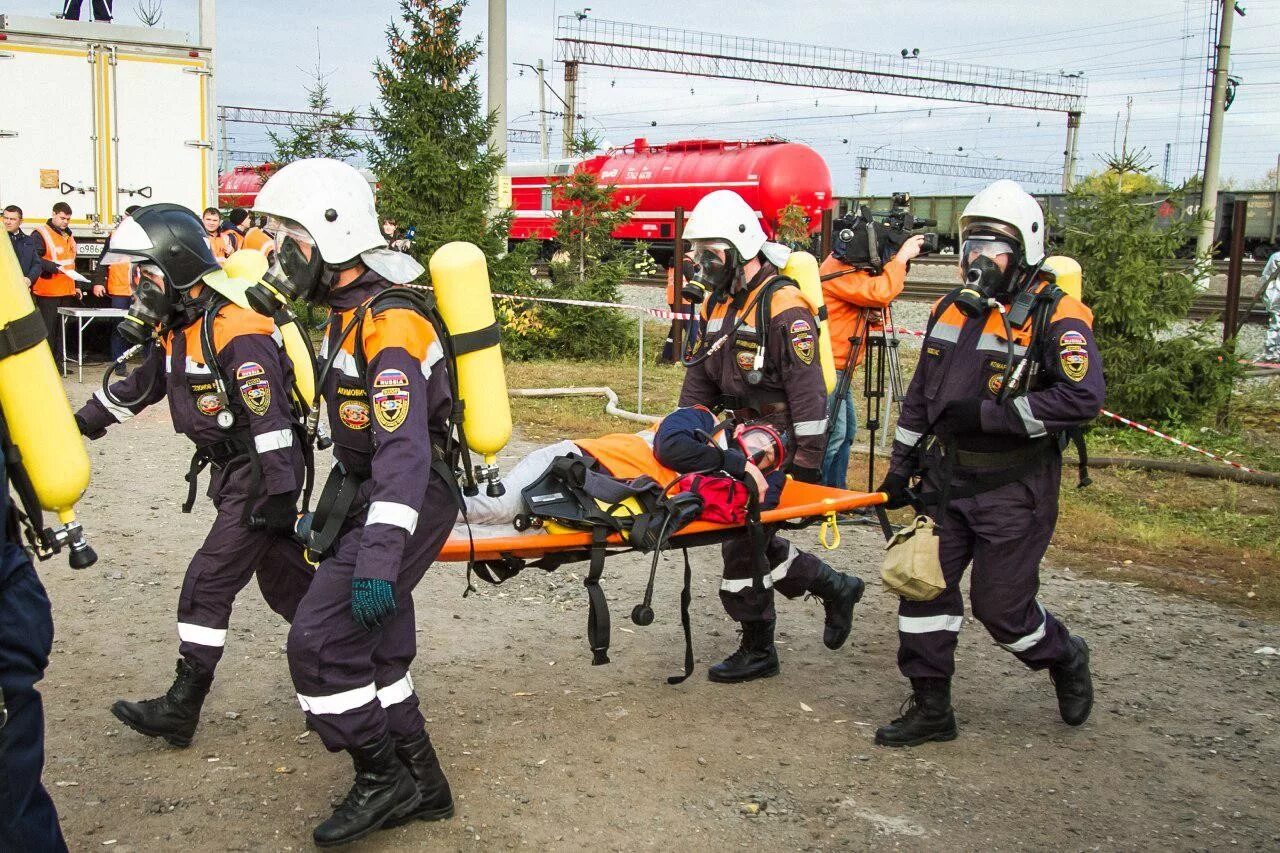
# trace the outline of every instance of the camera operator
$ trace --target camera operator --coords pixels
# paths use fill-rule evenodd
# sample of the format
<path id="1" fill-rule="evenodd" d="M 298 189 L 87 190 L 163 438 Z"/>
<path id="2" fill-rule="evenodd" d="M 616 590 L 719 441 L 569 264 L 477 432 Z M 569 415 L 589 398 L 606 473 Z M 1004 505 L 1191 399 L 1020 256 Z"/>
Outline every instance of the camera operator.
<path id="1" fill-rule="evenodd" d="M 876 271 L 877 264 L 861 263 L 847 256 L 843 260 L 835 250 L 823 261 L 820 270 L 836 371 L 854 370 L 861 364 L 865 353 L 868 330 L 883 322 L 881 311 L 892 303 L 904 288 L 908 262 L 921 254 L 927 235 L 917 234 L 905 239 L 894 255 Z M 828 402 L 829 423 L 827 443 L 821 471 L 823 485 L 846 488 L 851 447 L 856 430 L 856 413 L 853 401 L 852 383 L 838 383 Z"/>

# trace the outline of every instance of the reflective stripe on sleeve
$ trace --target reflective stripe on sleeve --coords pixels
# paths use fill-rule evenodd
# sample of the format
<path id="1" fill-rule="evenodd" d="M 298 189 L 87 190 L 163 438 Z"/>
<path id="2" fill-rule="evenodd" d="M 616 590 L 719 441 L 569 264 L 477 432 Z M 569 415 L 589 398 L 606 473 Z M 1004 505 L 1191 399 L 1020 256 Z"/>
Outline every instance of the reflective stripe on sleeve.
<path id="1" fill-rule="evenodd" d="M 344 350 L 341 350 L 334 355 L 333 362 L 333 369 L 337 370 L 343 375 L 354 378 L 359 378 L 359 373 L 354 356 Z"/>
<path id="2" fill-rule="evenodd" d="M 406 672 L 402 678 L 376 691 L 377 697 L 382 707 L 386 708 L 410 698 L 414 693 L 414 686 L 410 674 Z"/>
<path id="3" fill-rule="evenodd" d="M 1047 431 L 1043 422 L 1036 418 L 1032 412 L 1028 398 L 1021 396 L 1014 399 L 1014 407 L 1020 418 L 1029 438 L 1038 438 L 1047 435 Z"/>
<path id="4" fill-rule="evenodd" d="M 715 318 L 706 322 L 705 329 L 705 334 L 711 334 L 720 331 L 723 325 L 723 318 Z"/>
<path id="5" fill-rule="evenodd" d="M 220 648 L 225 646 L 227 629 L 218 629 L 187 623 L 177 623 L 179 637 L 181 641 L 203 646 Z"/>
<path id="6" fill-rule="evenodd" d="M 366 526 L 379 523 L 397 527 L 406 530 L 411 536 L 415 532 L 418 519 L 418 512 L 406 505 L 394 502 L 380 501 L 375 501 L 370 504 L 366 520 Z"/>
<path id="7" fill-rule="evenodd" d="M 828 421 L 825 417 L 820 420 L 800 421 L 794 423 L 794 434 L 798 437 L 823 435 L 826 431 Z"/>
<path id="8" fill-rule="evenodd" d="M 293 430 L 288 428 L 259 434 L 254 437 L 255 448 L 259 453 L 263 453 L 292 447 L 294 443 L 294 435 Z"/>
<path id="9" fill-rule="evenodd" d="M 938 321 L 930 332 L 927 338 L 953 343 L 957 343 L 960 333 L 961 327 L 939 322 Z"/>
<path id="10" fill-rule="evenodd" d="M 122 406 L 112 403 L 106 395 L 104 390 L 98 389 L 93 395 L 99 402 L 117 421 L 122 423 L 134 416 L 133 412 Z"/>
<path id="11" fill-rule="evenodd" d="M 958 633 L 962 627 L 963 615 L 943 615 L 920 617 L 899 616 L 898 623 L 899 632 L 911 634 L 919 634 L 943 631 Z"/>
<path id="12" fill-rule="evenodd" d="M 895 431 L 894 436 L 895 441 L 910 447 L 915 445 L 923 438 L 923 433 L 908 429 L 902 426 L 898 426 Z"/>
<path id="13" fill-rule="evenodd" d="M 308 696 L 297 694 L 298 701 L 304 711 L 318 715 L 333 715 L 345 713 L 365 705 L 377 699 L 377 693 L 374 683 L 364 686 L 335 694 L 323 696 Z"/>

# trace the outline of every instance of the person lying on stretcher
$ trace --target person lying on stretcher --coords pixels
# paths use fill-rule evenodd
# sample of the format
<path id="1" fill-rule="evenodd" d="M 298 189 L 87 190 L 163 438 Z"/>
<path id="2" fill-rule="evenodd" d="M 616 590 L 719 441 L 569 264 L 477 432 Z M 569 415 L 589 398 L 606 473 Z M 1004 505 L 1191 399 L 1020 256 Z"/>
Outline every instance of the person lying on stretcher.
<path id="1" fill-rule="evenodd" d="M 621 481 L 647 476 L 674 495 L 691 481 L 678 482 L 685 475 L 701 474 L 732 479 L 753 490 L 763 510 L 777 505 L 784 481 L 788 439 L 764 423 L 720 421 L 704 406 L 677 408 L 654 427 L 635 433 L 615 433 L 591 439 L 566 440 L 538 448 L 519 460 L 503 479 L 504 494 L 494 497 L 483 493 L 465 497 L 466 521 L 472 528 L 472 535 L 510 535 L 517 516 L 526 511 L 521 492 L 544 476 L 555 459 L 573 454 L 597 462 L 599 471 Z M 745 508 L 747 497 L 745 488 L 736 490 L 737 509 Z M 461 514 L 455 530 L 465 536 Z M 500 528 L 491 533 L 484 528 Z"/>

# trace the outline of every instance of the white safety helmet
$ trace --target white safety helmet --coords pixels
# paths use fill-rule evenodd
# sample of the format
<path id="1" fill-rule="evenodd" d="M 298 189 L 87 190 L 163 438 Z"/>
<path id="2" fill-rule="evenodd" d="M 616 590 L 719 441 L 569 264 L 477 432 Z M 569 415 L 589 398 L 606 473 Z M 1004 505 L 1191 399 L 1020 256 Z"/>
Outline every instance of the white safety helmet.
<path id="1" fill-rule="evenodd" d="M 965 207 L 960 218 L 961 239 L 967 239 L 971 231 L 980 231 L 1002 235 L 1012 240 L 1022 249 L 1022 262 L 1029 266 L 1040 263 L 1044 257 L 1044 215 L 1039 203 L 1013 180 L 1003 179 L 993 183 L 976 194 Z"/>
<path id="2" fill-rule="evenodd" d="M 375 207 L 374 194 L 365 176 L 351 165 L 337 159 L 315 158 L 295 161 L 286 165 L 268 179 L 257 194 L 254 210 L 269 216 L 268 231 L 273 229 L 278 241 L 282 233 L 299 228 L 317 248 L 324 263 L 333 267 L 348 266 L 357 259 L 392 283 L 407 283 L 424 273 L 422 266 L 410 256 L 387 249 Z"/>
<path id="3" fill-rule="evenodd" d="M 692 210 L 684 226 L 683 239 L 687 241 L 704 240 L 724 240 L 733 245 L 744 264 L 762 254 L 779 269 L 786 263 L 791 251 L 781 244 L 769 242 L 756 213 L 739 194 L 730 190 L 716 190 L 703 197 Z"/>

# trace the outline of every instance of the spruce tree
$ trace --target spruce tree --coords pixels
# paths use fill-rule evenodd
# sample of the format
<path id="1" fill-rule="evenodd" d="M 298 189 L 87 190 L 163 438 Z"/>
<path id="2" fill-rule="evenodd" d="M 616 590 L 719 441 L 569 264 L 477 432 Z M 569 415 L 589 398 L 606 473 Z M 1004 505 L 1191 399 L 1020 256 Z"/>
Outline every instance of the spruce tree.
<path id="1" fill-rule="evenodd" d="M 400 0 L 400 20 L 387 27 L 388 59 L 374 63 L 381 103 L 373 110 L 376 139 L 368 148 L 370 165 L 378 181 L 378 207 L 381 215 L 395 219 L 402 227 L 415 229 L 413 252 L 424 264 L 440 245 L 459 239 L 477 244 L 488 257 L 495 291 L 512 283 L 515 278 L 528 276 L 528 263 L 523 253 L 506 254 L 509 215 L 493 214 L 497 177 L 504 163 L 504 154 L 489 143 L 496 117 L 486 113 L 474 66 L 481 54 L 479 37 L 463 41 L 459 29 L 466 0 Z"/>
<path id="2" fill-rule="evenodd" d="M 349 132 L 355 121 L 355 111 L 335 111 L 327 89 L 324 75 L 318 66 L 314 72 L 312 85 L 307 88 L 309 116 L 286 133 L 267 132 L 274 148 L 273 161 L 275 165 L 283 165 L 298 159 L 324 157 L 346 160 L 352 158 L 360 151 L 361 143 Z"/>

